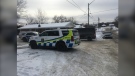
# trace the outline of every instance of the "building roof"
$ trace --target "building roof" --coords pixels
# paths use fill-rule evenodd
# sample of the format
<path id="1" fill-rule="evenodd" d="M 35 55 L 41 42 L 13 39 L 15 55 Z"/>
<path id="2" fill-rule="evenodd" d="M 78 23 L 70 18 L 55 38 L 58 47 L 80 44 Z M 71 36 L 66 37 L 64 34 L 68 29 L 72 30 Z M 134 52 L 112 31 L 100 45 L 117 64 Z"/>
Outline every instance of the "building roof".
<path id="1" fill-rule="evenodd" d="M 66 22 L 62 23 L 54 23 L 44 24 L 40 24 L 40 28 L 39 26 L 38 28 L 39 24 L 33 24 L 24 26 L 19 28 L 20 29 L 32 29 L 45 28 L 61 28 L 74 27 L 74 24 L 70 22 Z"/>

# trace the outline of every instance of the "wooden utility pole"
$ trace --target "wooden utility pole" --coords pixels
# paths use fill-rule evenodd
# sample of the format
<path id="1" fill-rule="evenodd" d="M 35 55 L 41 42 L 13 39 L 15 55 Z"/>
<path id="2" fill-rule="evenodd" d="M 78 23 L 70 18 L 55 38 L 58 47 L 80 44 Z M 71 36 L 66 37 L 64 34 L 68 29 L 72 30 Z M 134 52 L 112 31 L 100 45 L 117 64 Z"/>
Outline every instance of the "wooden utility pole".
<path id="1" fill-rule="evenodd" d="M 89 6 L 96 0 L 94 0 L 90 3 L 88 3 L 88 27 L 89 25 Z"/>
<path id="2" fill-rule="evenodd" d="M 89 25 L 89 6 L 90 4 L 88 2 L 88 27 Z"/>

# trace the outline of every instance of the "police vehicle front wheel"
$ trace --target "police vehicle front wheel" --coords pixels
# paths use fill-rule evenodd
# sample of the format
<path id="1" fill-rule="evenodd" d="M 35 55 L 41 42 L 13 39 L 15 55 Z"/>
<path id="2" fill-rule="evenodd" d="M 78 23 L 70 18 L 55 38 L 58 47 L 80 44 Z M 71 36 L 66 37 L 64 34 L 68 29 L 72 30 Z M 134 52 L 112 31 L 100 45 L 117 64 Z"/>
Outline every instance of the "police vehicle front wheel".
<path id="1" fill-rule="evenodd" d="M 35 41 L 31 41 L 30 44 L 30 45 L 32 49 L 36 49 L 37 47 L 37 45 Z"/>
<path id="2" fill-rule="evenodd" d="M 62 51 L 67 51 L 67 45 L 66 47 L 65 43 L 61 42 L 59 43 L 57 43 L 56 46 L 57 50 Z"/>

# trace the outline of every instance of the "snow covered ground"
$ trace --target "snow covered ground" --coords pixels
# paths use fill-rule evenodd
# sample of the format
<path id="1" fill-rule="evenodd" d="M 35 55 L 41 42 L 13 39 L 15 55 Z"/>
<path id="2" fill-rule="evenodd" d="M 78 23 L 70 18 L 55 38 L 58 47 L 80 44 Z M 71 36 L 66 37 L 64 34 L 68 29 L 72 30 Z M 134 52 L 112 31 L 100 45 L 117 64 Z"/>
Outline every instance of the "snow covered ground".
<path id="1" fill-rule="evenodd" d="M 96 39 L 92 41 L 81 41 L 81 45 L 78 46 L 73 49 L 71 49 L 68 51 L 67 52 L 57 51 L 54 49 L 34 49 L 34 50 L 28 47 L 20 48 L 17 49 L 17 75 L 20 76 L 117 76 L 118 74 L 118 52 L 118 45 L 111 40 L 108 40 L 102 39 L 102 33 L 100 30 L 102 29 L 99 29 L 96 33 Z M 18 41 L 19 46 L 22 45 L 21 40 L 19 43 Z M 24 44 L 23 45 L 27 45 L 29 43 L 22 43 Z"/>
<path id="2" fill-rule="evenodd" d="M 34 50 L 28 47 L 26 48 L 17 49 L 17 75 L 20 76 L 116 76 L 118 75 L 117 70 L 118 72 L 118 46 L 111 40 L 106 40 L 102 39 L 102 34 L 101 32 L 97 32 L 97 39 L 93 41 L 82 41 L 81 44 L 73 49 L 71 49 L 68 51 L 67 52 L 57 51 L 54 49 L 34 49 Z"/>

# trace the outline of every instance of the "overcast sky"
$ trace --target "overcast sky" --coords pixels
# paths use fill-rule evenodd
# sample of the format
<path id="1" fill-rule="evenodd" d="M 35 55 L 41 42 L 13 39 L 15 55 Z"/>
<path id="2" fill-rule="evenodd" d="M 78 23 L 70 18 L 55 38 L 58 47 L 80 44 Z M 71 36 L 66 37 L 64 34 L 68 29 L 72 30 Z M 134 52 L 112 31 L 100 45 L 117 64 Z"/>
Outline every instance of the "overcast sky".
<path id="1" fill-rule="evenodd" d="M 27 14 L 33 15 L 33 17 L 36 13 L 37 9 L 41 9 L 45 11 L 47 16 L 50 18 L 54 16 L 55 15 L 63 15 L 69 17 L 73 17 L 80 23 L 86 23 L 88 20 L 87 15 L 83 15 L 86 13 L 82 12 L 82 11 L 71 4 L 66 0 L 27 0 Z M 118 0 L 96 0 L 90 5 L 90 9 L 91 13 L 93 12 L 92 16 L 94 17 L 92 18 L 90 18 L 90 23 L 97 23 L 98 16 L 100 18 L 100 22 L 104 22 L 113 21 L 116 16 L 118 16 L 118 9 L 116 10 L 109 11 L 97 13 L 93 13 L 96 12 L 102 11 L 110 9 L 114 9 L 118 8 Z M 93 0 L 74 0 L 80 7 L 83 10 L 87 12 L 88 12 L 88 3 L 89 3 Z M 73 2 L 74 1 L 70 0 L 69 1 L 73 3 Z"/>

